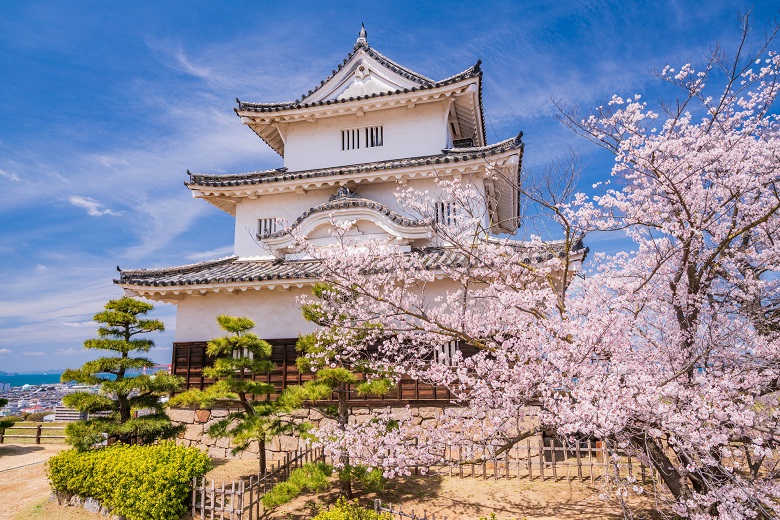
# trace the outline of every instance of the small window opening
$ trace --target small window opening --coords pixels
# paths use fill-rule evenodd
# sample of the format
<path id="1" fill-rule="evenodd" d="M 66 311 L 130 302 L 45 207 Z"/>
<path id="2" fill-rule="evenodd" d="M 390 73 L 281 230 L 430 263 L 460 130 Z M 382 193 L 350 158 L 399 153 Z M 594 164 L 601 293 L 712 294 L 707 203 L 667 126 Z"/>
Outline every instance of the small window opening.
<path id="1" fill-rule="evenodd" d="M 460 351 L 457 341 L 450 341 L 441 345 L 435 345 L 434 358 L 436 362 L 449 366 L 454 366 L 456 363 L 456 353 Z"/>
<path id="2" fill-rule="evenodd" d="M 439 201 L 434 203 L 434 207 L 435 213 L 434 217 L 437 224 L 444 225 L 451 225 L 455 223 L 456 206 L 451 202 L 443 202 Z"/>
<path id="3" fill-rule="evenodd" d="M 263 236 L 272 234 L 277 232 L 277 220 L 274 218 L 263 218 L 258 220 L 258 234 Z"/>
<path id="4" fill-rule="evenodd" d="M 356 129 L 341 130 L 341 134 L 342 150 L 348 150 L 359 149 L 361 146 L 361 135 L 362 141 L 364 147 L 368 148 L 372 147 L 383 146 L 383 126 L 375 126 Z"/>
<path id="5" fill-rule="evenodd" d="M 253 353 L 246 348 L 242 348 L 244 349 L 235 349 L 233 352 L 233 359 L 237 359 L 246 358 L 253 360 Z"/>

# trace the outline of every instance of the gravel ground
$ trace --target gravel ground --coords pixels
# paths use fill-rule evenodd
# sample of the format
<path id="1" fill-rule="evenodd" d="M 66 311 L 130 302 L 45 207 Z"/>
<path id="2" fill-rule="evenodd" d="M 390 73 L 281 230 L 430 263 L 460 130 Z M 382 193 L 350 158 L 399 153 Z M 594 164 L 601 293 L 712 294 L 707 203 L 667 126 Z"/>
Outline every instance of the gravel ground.
<path id="1" fill-rule="evenodd" d="M 18 512 L 36 503 L 40 502 L 50 495 L 50 490 L 43 464 L 53 455 L 69 447 L 64 445 L 28 445 L 2 444 L 0 448 L 0 509 L 0 520 L 12 520 Z"/>

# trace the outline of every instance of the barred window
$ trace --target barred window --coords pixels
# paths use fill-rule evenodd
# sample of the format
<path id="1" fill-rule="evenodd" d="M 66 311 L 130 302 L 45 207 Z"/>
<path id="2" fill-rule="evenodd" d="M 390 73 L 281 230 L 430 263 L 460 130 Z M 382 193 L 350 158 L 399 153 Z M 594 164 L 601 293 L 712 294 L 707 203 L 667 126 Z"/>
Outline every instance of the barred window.
<path id="1" fill-rule="evenodd" d="M 456 206 L 451 202 L 445 202 L 439 201 L 434 203 L 434 218 L 436 223 L 442 225 L 450 225 L 454 223 L 456 211 Z"/>
<path id="2" fill-rule="evenodd" d="M 341 131 L 342 145 L 342 150 L 348 150 L 359 149 L 361 145 L 365 148 L 383 146 L 383 126 L 368 127 L 351 129 Z"/>
<path id="3" fill-rule="evenodd" d="M 253 360 L 253 353 L 244 347 L 243 349 L 235 349 L 232 354 L 233 359 L 247 358 L 251 360 Z"/>
<path id="4" fill-rule="evenodd" d="M 263 218 L 258 220 L 258 234 L 263 236 L 272 234 L 277 231 L 277 219 L 273 218 Z"/>
<path id="5" fill-rule="evenodd" d="M 455 359 L 456 353 L 460 351 L 457 341 L 451 341 L 434 347 L 434 359 L 436 362 L 444 364 L 448 366 L 453 366 L 455 363 Z"/>

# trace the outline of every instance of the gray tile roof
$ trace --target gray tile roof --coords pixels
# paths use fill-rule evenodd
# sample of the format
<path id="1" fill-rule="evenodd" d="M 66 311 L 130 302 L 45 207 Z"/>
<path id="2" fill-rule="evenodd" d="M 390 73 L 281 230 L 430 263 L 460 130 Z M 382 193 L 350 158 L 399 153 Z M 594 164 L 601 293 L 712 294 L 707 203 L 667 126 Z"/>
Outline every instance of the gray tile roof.
<path id="1" fill-rule="evenodd" d="M 462 72 L 437 82 L 431 79 L 403 66 L 372 48 L 368 43 L 363 28 L 361 34 L 352 50 L 347 56 L 325 79 L 321 80 L 319 84 L 296 100 L 287 102 L 265 103 L 254 103 L 237 101 L 239 105 L 238 110 L 245 110 L 261 112 L 284 110 L 292 108 L 306 108 L 310 106 L 318 106 L 346 101 L 344 100 L 335 100 L 318 102 L 309 104 L 302 101 L 318 91 L 348 64 L 349 64 L 361 49 L 369 56 L 389 70 L 421 86 L 406 90 L 406 92 L 447 85 L 480 74 L 481 59 L 474 66 Z M 402 93 L 398 89 L 395 94 Z M 354 99 L 361 99 L 364 97 L 358 97 Z"/>
<path id="2" fill-rule="evenodd" d="M 371 162 L 353 165 L 289 172 L 284 168 L 246 173 L 221 175 L 190 173 L 190 181 L 185 184 L 189 187 L 207 186 L 212 187 L 225 187 L 253 185 L 291 180 L 300 180 L 382 170 L 390 170 L 425 165 L 433 165 L 453 163 L 487 157 L 511 150 L 523 150 L 522 131 L 517 136 L 492 145 L 481 147 L 444 149 L 441 154 L 419 157 Z"/>
<path id="3" fill-rule="evenodd" d="M 220 259 L 176 267 L 157 269 L 119 270 L 121 276 L 113 282 L 125 286 L 144 286 L 167 287 L 236 283 L 247 283 L 280 280 L 310 280 L 317 279 L 319 275 L 319 263 L 314 260 L 242 260 L 235 256 Z M 465 254 L 453 248 L 431 248 L 414 249 L 413 253 L 421 255 L 425 266 L 432 270 L 445 265 L 458 267 L 465 264 L 467 258 Z M 549 242 L 541 245 L 518 242 L 515 247 L 521 252 L 525 252 L 527 256 L 523 260 L 526 264 L 538 263 L 554 257 L 562 257 L 564 253 L 564 242 Z"/>

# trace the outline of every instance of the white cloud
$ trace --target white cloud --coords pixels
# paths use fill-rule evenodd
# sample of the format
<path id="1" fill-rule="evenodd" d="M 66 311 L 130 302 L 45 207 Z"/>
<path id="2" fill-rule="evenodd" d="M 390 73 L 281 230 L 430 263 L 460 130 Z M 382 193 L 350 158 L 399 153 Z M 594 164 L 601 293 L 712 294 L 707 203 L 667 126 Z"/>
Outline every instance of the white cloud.
<path id="1" fill-rule="evenodd" d="M 56 355 L 66 356 L 82 354 L 84 353 L 84 350 L 80 349 L 75 349 L 71 347 L 70 348 L 62 349 L 57 349 L 55 352 Z"/>
<path id="2" fill-rule="evenodd" d="M 101 203 L 92 198 L 75 195 L 68 197 L 68 200 L 72 205 L 86 209 L 88 214 L 91 216 L 101 216 L 103 215 L 120 216 L 124 213 L 120 211 L 118 212 L 107 208 Z"/>
<path id="3" fill-rule="evenodd" d="M 171 349 L 171 347 L 159 346 L 155 346 L 150 349 L 150 351 L 170 351 Z"/>
<path id="4" fill-rule="evenodd" d="M 213 249 L 208 251 L 193 253 L 187 256 L 187 260 L 198 261 L 214 259 L 232 255 L 234 251 L 234 247 L 232 245 Z"/>
<path id="5" fill-rule="evenodd" d="M 10 173 L 0 169 L 0 177 L 4 177 L 14 182 L 19 182 L 20 180 L 19 176 L 18 175 L 14 173 Z"/>
<path id="6" fill-rule="evenodd" d="M 23 355 L 29 357 L 40 357 L 45 356 L 45 353 L 40 351 L 33 351 L 29 352 L 24 352 Z"/>
<path id="7" fill-rule="evenodd" d="M 61 325 L 68 327 L 75 328 L 91 328 L 97 326 L 97 322 L 91 321 L 69 322 L 61 322 Z"/>
<path id="8" fill-rule="evenodd" d="M 0 349 L 0 355 L 4 355 L 12 353 L 12 351 L 8 349 Z"/>

